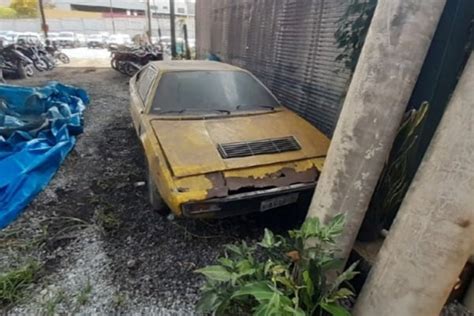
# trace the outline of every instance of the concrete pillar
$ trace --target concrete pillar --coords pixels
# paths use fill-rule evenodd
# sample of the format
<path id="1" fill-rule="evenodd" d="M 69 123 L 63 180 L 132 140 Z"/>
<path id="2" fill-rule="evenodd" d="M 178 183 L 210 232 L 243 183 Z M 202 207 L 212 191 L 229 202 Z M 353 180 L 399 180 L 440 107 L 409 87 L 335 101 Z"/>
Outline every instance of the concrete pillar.
<path id="1" fill-rule="evenodd" d="M 403 202 L 393 225 L 359 297 L 353 314 L 361 316 L 397 316 L 401 315 L 420 316 L 438 315 L 464 266 L 474 250 L 474 58 L 472 54 L 428 149 L 428 150 Z"/>
<path id="2" fill-rule="evenodd" d="M 324 223 L 340 212 L 346 214 L 346 227 L 337 244 L 342 251 L 341 257 L 347 258 L 360 227 L 385 161 L 388 155 L 433 36 L 445 4 L 445 0 L 379 0 L 375 13 L 339 118 L 325 164 L 307 217 L 319 217 Z"/>

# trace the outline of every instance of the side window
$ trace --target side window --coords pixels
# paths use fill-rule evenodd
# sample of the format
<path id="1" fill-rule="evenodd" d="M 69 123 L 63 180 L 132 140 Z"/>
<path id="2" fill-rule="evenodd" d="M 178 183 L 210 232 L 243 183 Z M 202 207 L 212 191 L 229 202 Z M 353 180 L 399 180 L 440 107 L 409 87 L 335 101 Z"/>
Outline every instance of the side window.
<path id="1" fill-rule="evenodd" d="M 154 79 L 155 79 L 156 75 L 156 71 L 149 67 L 140 72 L 140 73 L 138 77 L 138 93 L 140 97 L 143 102 L 146 102 L 146 98 L 147 96 Z"/>

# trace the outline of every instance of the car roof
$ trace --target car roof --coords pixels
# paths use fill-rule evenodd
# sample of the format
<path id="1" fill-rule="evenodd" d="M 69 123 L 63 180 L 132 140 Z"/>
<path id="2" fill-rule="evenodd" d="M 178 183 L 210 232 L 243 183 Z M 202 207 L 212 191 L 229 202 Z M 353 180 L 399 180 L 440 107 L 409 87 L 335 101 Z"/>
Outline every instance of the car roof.
<path id="1" fill-rule="evenodd" d="M 165 72 L 184 71 L 196 71 L 200 70 L 204 71 L 209 70 L 214 70 L 237 71 L 245 71 L 238 67 L 228 64 L 220 62 L 215 61 L 199 60 L 188 60 L 186 61 L 156 61 L 151 63 L 154 67 L 160 70 Z"/>

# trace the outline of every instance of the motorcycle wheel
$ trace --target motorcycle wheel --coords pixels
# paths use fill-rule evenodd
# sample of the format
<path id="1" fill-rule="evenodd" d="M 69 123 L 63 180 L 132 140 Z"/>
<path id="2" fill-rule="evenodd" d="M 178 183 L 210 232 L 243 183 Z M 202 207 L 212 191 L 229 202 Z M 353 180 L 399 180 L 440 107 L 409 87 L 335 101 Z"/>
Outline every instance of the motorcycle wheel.
<path id="1" fill-rule="evenodd" d="M 57 57 L 63 64 L 67 64 L 70 63 L 70 58 L 64 53 L 59 53 L 57 56 Z"/>
<path id="2" fill-rule="evenodd" d="M 28 77 L 32 77 L 34 74 L 34 69 L 33 65 L 29 64 L 30 65 L 27 65 L 23 67 L 25 72 L 25 75 Z"/>
<path id="3" fill-rule="evenodd" d="M 34 61 L 34 67 L 40 72 L 42 72 L 48 69 L 48 64 L 47 66 L 46 62 L 41 59 L 38 59 Z"/>
<path id="4" fill-rule="evenodd" d="M 124 65 L 124 69 L 125 73 L 126 74 L 131 77 L 132 76 L 139 70 L 139 67 L 132 63 L 127 63 Z"/>

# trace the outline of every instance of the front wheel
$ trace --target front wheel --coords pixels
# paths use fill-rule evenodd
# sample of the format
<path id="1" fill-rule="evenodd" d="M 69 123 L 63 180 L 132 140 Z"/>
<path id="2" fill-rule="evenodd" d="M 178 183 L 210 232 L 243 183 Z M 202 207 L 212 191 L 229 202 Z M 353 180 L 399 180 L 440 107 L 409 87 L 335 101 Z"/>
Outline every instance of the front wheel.
<path id="1" fill-rule="evenodd" d="M 42 72 L 48 69 L 48 66 L 45 61 L 39 58 L 34 61 L 34 67 L 40 72 Z"/>
<path id="2" fill-rule="evenodd" d="M 67 64 L 70 63 L 70 58 L 64 53 L 59 53 L 57 57 L 63 64 Z"/>
<path id="3" fill-rule="evenodd" d="M 24 71 L 26 76 L 28 77 L 32 77 L 34 74 L 34 69 L 33 65 L 29 64 L 28 64 L 24 66 Z"/>
<path id="4" fill-rule="evenodd" d="M 164 201 L 160 195 L 158 191 L 152 176 L 152 172 L 148 166 L 147 171 L 147 178 L 148 196 L 150 205 L 154 211 L 158 212 L 161 215 L 165 216 L 169 214 L 169 210 Z"/>

